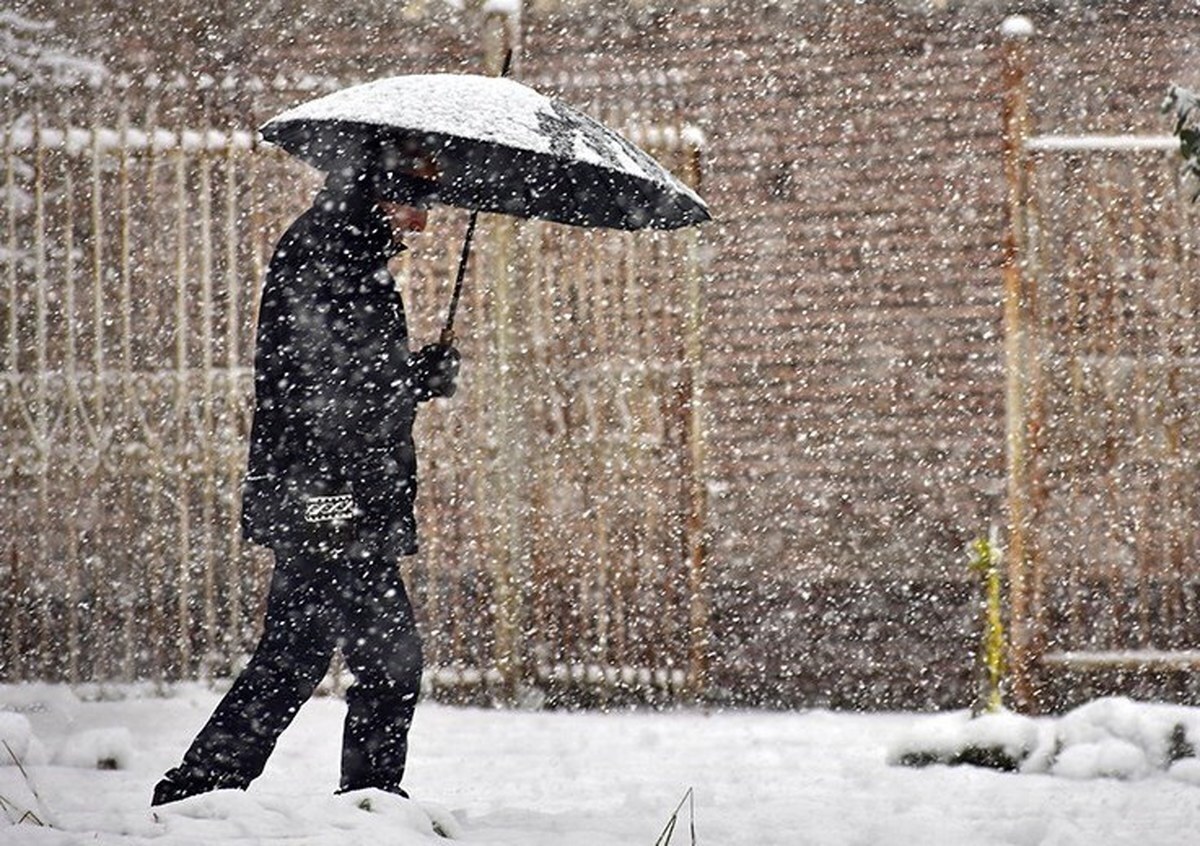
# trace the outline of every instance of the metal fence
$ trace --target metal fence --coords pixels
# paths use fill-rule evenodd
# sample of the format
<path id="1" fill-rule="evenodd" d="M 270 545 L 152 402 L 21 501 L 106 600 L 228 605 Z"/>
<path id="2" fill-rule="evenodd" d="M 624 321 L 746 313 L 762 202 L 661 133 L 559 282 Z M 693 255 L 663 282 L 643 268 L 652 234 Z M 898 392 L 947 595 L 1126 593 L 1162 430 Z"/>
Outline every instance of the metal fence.
<path id="1" fill-rule="evenodd" d="M 1055 708 L 1106 690 L 1157 696 L 1200 697 L 1193 670 L 1200 665 L 1200 502 L 1194 489 L 1200 470 L 1200 425 L 1193 411 L 1200 402 L 1200 281 L 1195 274 L 1200 256 L 1196 235 L 1200 219 L 1183 180 L 1177 140 L 1169 136 L 1033 134 L 1025 101 L 1026 47 L 1015 41 L 1008 53 L 1008 172 L 1012 218 L 1006 279 L 1008 367 L 1010 547 L 1015 680 L 1020 704 L 1031 709 Z"/>
<path id="2" fill-rule="evenodd" d="M 0 188 L 0 472 L 0 679 L 167 679 L 227 673 L 252 644 L 260 619 L 270 556 L 241 544 L 236 525 L 249 422 L 254 310 L 271 242 L 305 205 L 318 176 L 255 143 L 250 126 L 308 92 L 251 81 L 155 82 L 134 86 L 118 81 L 70 90 L 13 89 L 5 107 Z M 696 233 L 595 233 L 540 223 L 483 219 L 462 314 L 463 388 L 453 401 L 423 407 L 418 422 L 424 551 L 403 563 L 425 632 L 431 685 L 440 690 L 511 697 L 528 688 L 553 696 L 674 696 L 701 683 L 707 630 L 703 559 L 704 478 L 700 384 L 701 270 Z M 395 267 L 408 307 L 413 343 L 435 338 L 466 216 L 446 211 Z M 626 128 L 689 180 L 699 179 L 699 142 L 680 127 L 635 127 L 617 113 L 602 116 Z"/>

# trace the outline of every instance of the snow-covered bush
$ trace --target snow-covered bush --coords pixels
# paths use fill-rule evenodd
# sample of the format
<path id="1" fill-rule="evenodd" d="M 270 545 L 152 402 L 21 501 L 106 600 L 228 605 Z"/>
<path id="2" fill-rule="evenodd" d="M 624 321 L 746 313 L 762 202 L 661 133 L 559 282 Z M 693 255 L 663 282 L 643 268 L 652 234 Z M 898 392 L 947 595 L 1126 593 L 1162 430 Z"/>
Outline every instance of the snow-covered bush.
<path id="1" fill-rule="evenodd" d="M 0 711 L 0 819 L 11 825 L 45 825 L 46 814 L 25 767 L 46 762 L 45 749 L 34 734 L 29 720 L 22 714 Z"/>
<path id="2" fill-rule="evenodd" d="M 1142 703 L 1119 697 L 1095 700 L 1058 718 L 1034 719 L 1004 712 L 973 718 L 965 711 L 922 719 L 892 745 L 888 752 L 889 763 L 910 766 L 970 764 L 1026 773 L 1041 773 L 1073 779 L 1111 778 L 1138 779 L 1165 772 L 1179 780 L 1200 784 L 1200 709 L 1152 703 Z"/>
<path id="3" fill-rule="evenodd" d="M 36 737 L 28 718 L 19 713 L 0 711 L 0 767 L 40 764 L 47 763 L 47 756 L 44 747 Z"/>
<path id="4" fill-rule="evenodd" d="M 969 764 L 1007 771 L 1017 771 L 1035 750 L 1039 741 L 1038 724 L 1032 719 L 1002 710 L 974 717 L 967 711 L 941 715 L 919 722 L 889 752 L 888 758 L 890 763 L 908 766 L 947 765 Z"/>
<path id="5" fill-rule="evenodd" d="M 1030 769 L 1072 778 L 1139 778 L 1171 769 L 1177 761 L 1195 758 L 1196 739 L 1200 737 L 1200 713 L 1194 709 L 1160 704 L 1140 703 L 1124 698 L 1105 698 L 1087 704 L 1065 715 L 1055 722 L 1052 744 L 1042 755 L 1031 758 Z"/>
<path id="6" fill-rule="evenodd" d="M 131 733 L 125 728 L 102 728 L 84 731 L 70 736 L 65 740 L 54 756 L 54 763 L 61 766 L 81 768 L 115 770 L 128 769 L 133 757 L 133 742 Z"/>

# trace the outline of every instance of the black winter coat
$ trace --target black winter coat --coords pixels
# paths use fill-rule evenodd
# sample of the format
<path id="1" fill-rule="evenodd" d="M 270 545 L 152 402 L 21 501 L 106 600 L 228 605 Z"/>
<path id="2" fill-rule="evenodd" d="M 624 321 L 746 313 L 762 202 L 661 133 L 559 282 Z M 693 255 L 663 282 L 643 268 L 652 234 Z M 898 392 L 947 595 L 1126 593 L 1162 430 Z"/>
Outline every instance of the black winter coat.
<path id="1" fill-rule="evenodd" d="M 243 489 L 242 527 L 246 540 L 274 548 L 287 543 L 350 537 L 385 555 L 412 554 L 418 549 L 413 509 L 417 471 L 412 434 L 416 403 L 410 379 L 407 333 L 403 304 L 385 264 L 394 251 L 389 227 L 366 194 L 326 189 L 281 238 L 271 261 L 262 296 L 257 332 L 255 364 L 255 404 L 248 470 Z"/>

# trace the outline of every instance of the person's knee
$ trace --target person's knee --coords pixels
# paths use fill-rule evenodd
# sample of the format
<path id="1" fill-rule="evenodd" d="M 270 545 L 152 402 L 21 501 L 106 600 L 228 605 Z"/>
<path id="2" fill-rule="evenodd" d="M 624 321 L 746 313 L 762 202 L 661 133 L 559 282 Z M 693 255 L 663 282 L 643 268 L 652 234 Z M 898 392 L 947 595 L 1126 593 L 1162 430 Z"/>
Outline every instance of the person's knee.
<path id="1" fill-rule="evenodd" d="M 420 637 L 413 631 L 409 636 L 402 638 L 390 655 L 388 665 L 388 676 L 402 686 L 416 690 L 419 686 L 424 664 L 422 643 Z"/>
<path id="2" fill-rule="evenodd" d="M 360 688 L 387 691 L 394 695 L 416 694 L 419 690 L 423 664 L 422 643 L 416 632 L 389 639 L 383 643 L 359 643 L 347 652 L 347 662 Z"/>
<path id="3" fill-rule="evenodd" d="M 406 690 L 418 690 L 423 667 L 423 654 L 421 638 L 414 632 L 409 632 L 405 636 L 395 639 L 391 648 L 385 652 L 384 671 L 390 684 Z"/>
<path id="4" fill-rule="evenodd" d="M 248 682 L 256 688 L 295 690 L 306 698 L 317 686 L 327 672 L 332 655 L 332 644 L 318 643 L 298 643 L 290 640 L 282 643 L 263 643 L 244 672 L 248 677 Z"/>

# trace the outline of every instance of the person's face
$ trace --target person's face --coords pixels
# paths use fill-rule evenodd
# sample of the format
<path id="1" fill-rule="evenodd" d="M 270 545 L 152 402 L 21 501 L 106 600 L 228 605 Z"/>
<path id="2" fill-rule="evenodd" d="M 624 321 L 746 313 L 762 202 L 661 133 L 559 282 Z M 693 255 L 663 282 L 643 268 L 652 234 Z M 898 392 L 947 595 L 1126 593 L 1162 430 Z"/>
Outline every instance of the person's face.
<path id="1" fill-rule="evenodd" d="M 426 227 L 429 211 L 425 208 L 387 201 L 379 201 L 379 206 L 391 228 L 394 240 L 400 243 L 407 234 L 423 232 Z"/>

